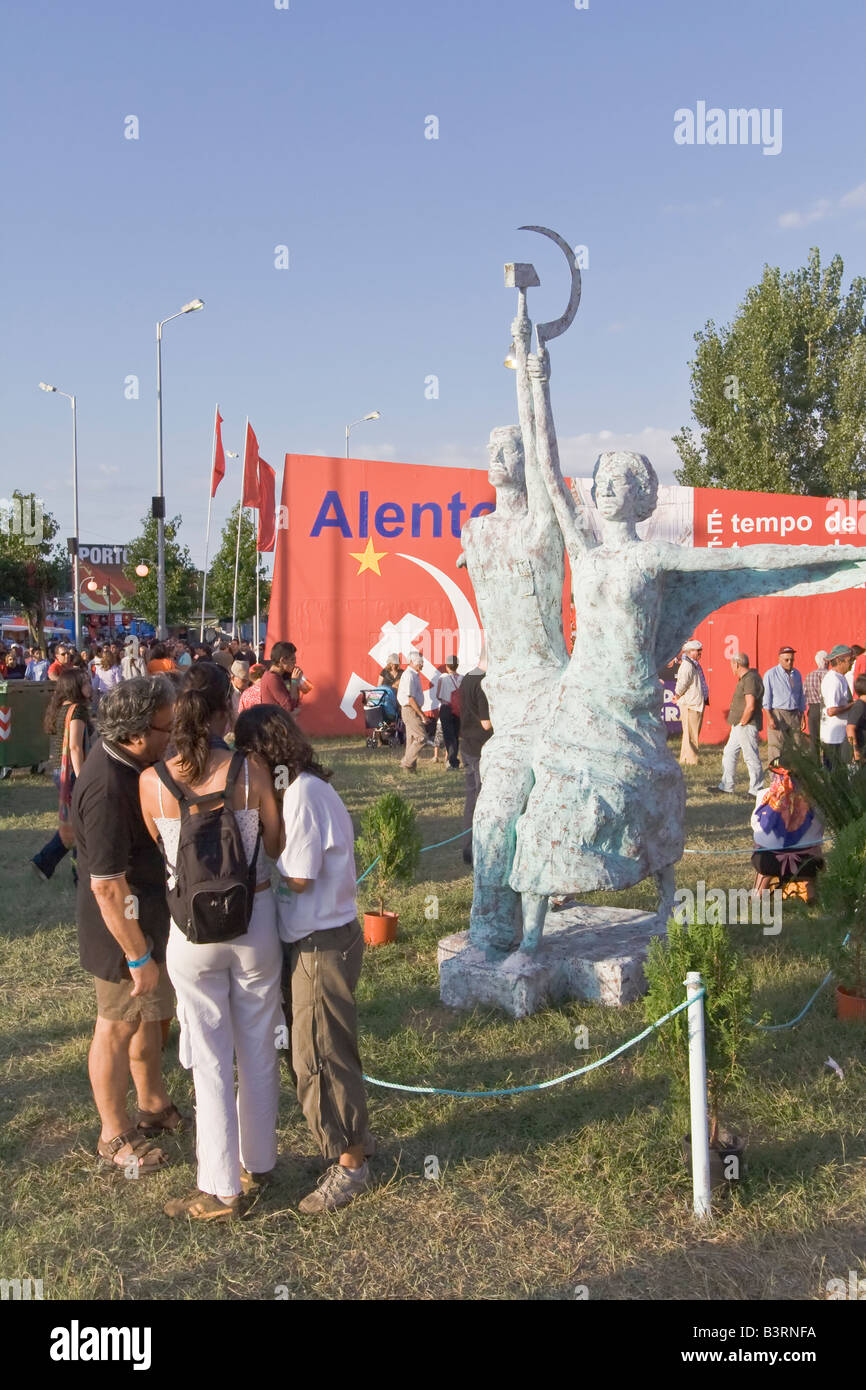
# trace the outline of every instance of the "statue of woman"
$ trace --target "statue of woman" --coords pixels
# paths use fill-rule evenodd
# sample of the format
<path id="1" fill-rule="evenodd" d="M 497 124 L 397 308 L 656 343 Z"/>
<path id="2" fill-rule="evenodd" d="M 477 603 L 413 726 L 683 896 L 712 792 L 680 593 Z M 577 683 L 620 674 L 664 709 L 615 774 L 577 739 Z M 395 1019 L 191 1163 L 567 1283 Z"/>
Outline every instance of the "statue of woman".
<path id="1" fill-rule="evenodd" d="M 576 645 L 552 701 L 550 717 L 533 751 L 534 785 L 516 829 L 517 841 L 510 883 L 522 898 L 524 952 L 538 948 L 550 895 L 628 888 L 653 875 L 660 891 L 659 923 L 666 922 L 673 904 L 674 868 L 683 853 L 685 792 L 681 770 L 669 751 L 660 715 L 661 701 L 657 671 L 708 613 L 738 598 L 782 591 L 797 594 L 853 587 L 866 578 L 866 557 L 854 547 L 756 546 L 725 550 L 690 548 L 640 539 L 635 528 L 655 511 L 658 483 L 652 465 L 643 455 L 622 452 L 602 453 L 594 469 L 592 495 L 599 518 L 600 544 L 595 541 L 561 475 L 550 406 L 548 354 L 544 350 L 528 358 L 533 395 L 538 463 L 548 489 L 570 561 L 577 617 Z"/>

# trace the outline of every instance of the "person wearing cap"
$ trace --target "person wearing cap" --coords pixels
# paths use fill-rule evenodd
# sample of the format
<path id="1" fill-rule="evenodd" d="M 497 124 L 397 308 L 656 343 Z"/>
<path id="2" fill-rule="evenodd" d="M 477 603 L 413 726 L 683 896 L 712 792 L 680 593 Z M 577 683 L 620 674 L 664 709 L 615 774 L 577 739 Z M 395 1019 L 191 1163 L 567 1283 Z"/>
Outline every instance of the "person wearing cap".
<path id="1" fill-rule="evenodd" d="M 425 746 L 427 739 L 427 731 L 423 711 L 423 690 L 420 678 L 420 672 L 423 665 L 423 654 L 414 648 L 410 654 L 410 664 L 401 675 L 397 692 L 397 697 L 401 715 L 406 732 L 406 745 L 404 755 L 400 765 L 406 771 L 417 773 L 417 760 L 420 750 Z"/>
<path id="2" fill-rule="evenodd" d="M 763 708 L 768 712 L 768 763 L 781 757 L 784 738 L 788 735 L 798 742 L 806 707 L 802 676 L 794 665 L 796 653 L 792 646 L 786 645 L 779 649 L 779 659 L 777 665 L 767 671 L 763 678 L 764 687 Z"/>
<path id="3" fill-rule="evenodd" d="M 741 752 L 749 774 L 749 796 L 756 796 L 763 788 L 763 768 L 759 752 L 758 736 L 762 725 L 763 682 L 757 670 L 751 668 L 747 654 L 738 653 L 731 660 L 731 669 L 737 679 L 728 714 L 730 733 L 723 752 L 722 779 L 719 785 L 711 785 L 706 789 L 713 793 L 733 793 L 737 761 Z"/>
<path id="4" fill-rule="evenodd" d="M 807 674 L 803 683 L 804 695 L 806 706 L 805 728 L 812 752 L 817 760 L 821 759 L 820 736 L 820 721 L 822 708 L 821 683 L 827 671 L 828 652 L 821 648 L 815 655 L 815 668 Z"/>
<path id="5" fill-rule="evenodd" d="M 827 771 L 842 764 L 847 740 L 847 714 L 854 702 L 846 678 L 853 659 L 850 647 L 837 643 L 828 654 L 829 669 L 821 681 L 821 694 L 824 708 L 821 715 L 820 732 L 822 759 Z"/>
<path id="6" fill-rule="evenodd" d="M 683 644 L 682 657 L 677 673 L 674 697 L 679 707 L 682 725 L 682 742 L 679 762 L 683 765 L 697 765 L 700 733 L 709 692 L 707 681 L 701 666 L 702 644 L 695 638 Z"/>
<path id="7" fill-rule="evenodd" d="M 235 660 L 230 668 L 231 689 L 230 693 L 231 699 L 231 728 L 233 729 L 239 714 L 239 703 L 242 695 L 251 684 L 249 663 L 242 660 Z"/>

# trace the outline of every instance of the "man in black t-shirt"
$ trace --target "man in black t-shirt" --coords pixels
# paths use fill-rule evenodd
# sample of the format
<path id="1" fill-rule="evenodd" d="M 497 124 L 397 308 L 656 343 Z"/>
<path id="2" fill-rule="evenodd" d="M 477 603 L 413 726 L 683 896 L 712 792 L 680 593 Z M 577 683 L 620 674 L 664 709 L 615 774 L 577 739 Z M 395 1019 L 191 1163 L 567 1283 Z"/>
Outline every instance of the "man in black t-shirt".
<path id="1" fill-rule="evenodd" d="M 105 1162 L 122 1168 L 127 1176 L 137 1177 L 164 1165 L 163 1151 L 146 1142 L 145 1135 L 176 1128 L 181 1117 L 167 1095 L 161 1075 L 162 1021 L 172 1018 L 175 1002 L 164 964 L 169 922 L 162 855 L 148 834 L 139 805 L 139 773 L 163 757 L 171 734 L 173 690 L 170 682 L 160 676 L 130 679 L 113 688 L 101 703 L 97 722 L 102 738 L 91 751 L 73 790 L 72 816 L 76 837 L 79 879 L 76 911 L 81 965 L 94 976 L 98 1015 L 89 1056 L 89 1075 L 102 1126 L 97 1152 Z M 141 1113 L 130 1122 L 126 1097 L 131 1073 Z"/>
<path id="2" fill-rule="evenodd" d="M 854 693 L 857 698 L 852 706 L 848 709 L 846 731 L 848 740 L 851 745 L 854 763 L 859 764 L 863 761 L 863 754 L 866 747 L 866 676 L 862 675 L 856 677 L 853 684 Z"/>
<path id="3" fill-rule="evenodd" d="M 764 772 L 760 757 L 758 736 L 763 722 L 762 704 L 764 693 L 763 682 L 757 670 L 750 667 L 748 655 L 741 653 L 731 657 L 731 670 L 738 677 L 727 716 L 731 730 L 723 752 L 721 784 L 708 786 L 707 790 L 713 793 L 733 793 L 737 761 L 741 753 L 749 775 L 749 796 L 754 797 L 762 789 Z"/>

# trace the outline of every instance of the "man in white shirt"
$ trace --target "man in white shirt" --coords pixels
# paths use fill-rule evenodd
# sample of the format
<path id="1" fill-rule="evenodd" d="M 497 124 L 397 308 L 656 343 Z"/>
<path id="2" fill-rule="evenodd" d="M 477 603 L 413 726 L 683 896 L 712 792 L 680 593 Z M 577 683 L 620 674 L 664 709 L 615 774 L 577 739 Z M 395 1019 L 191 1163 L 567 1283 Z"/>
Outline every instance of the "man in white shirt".
<path id="1" fill-rule="evenodd" d="M 708 694 L 708 686 L 701 666 L 702 644 L 693 638 L 682 648 L 682 658 L 677 674 L 674 696 L 680 710 L 682 729 L 682 738 L 680 760 L 681 765 L 697 765 L 700 733 Z"/>
<path id="2" fill-rule="evenodd" d="M 847 713 L 854 702 L 845 676 L 852 665 L 853 657 L 850 647 L 840 644 L 833 647 L 828 656 L 829 669 L 821 682 L 821 693 L 823 706 L 820 725 L 821 749 L 824 766 L 829 770 L 843 762 L 843 751 L 847 746 Z"/>
<path id="3" fill-rule="evenodd" d="M 458 750 L 459 746 L 460 722 L 459 714 L 452 709 L 452 698 L 459 689 L 462 678 L 457 672 L 458 660 L 456 656 L 450 656 L 446 662 L 446 671 L 439 676 L 434 683 L 434 693 L 439 702 L 439 718 L 448 757 L 449 770 L 459 770 L 460 766 Z"/>
<path id="4" fill-rule="evenodd" d="M 423 654 L 414 648 L 409 656 L 410 663 L 401 676 L 397 691 L 397 698 L 406 733 L 406 743 L 404 755 L 400 765 L 407 771 L 417 773 L 417 760 L 420 750 L 426 745 L 427 737 L 426 723 L 423 714 L 423 690 L 420 678 L 420 673 L 423 663 Z"/>
<path id="5" fill-rule="evenodd" d="M 332 1163 L 315 1190 L 299 1202 L 299 1210 L 310 1215 L 344 1206 L 370 1185 L 366 1157 L 375 1150 L 368 1128 L 368 1113 L 357 1040 L 357 1015 L 354 993 L 360 975 L 364 945 L 356 909 L 353 823 L 344 805 L 327 780 L 331 774 L 311 760 L 308 771 L 300 771 L 284 792 L 283 808 L 286 842 L 277 864 L 285 884 L 278 894 L 279 933 L 287 948 L 291 988 L 291 1043 L 298 1098 L 307 1122 L 324 1158 Z"/>

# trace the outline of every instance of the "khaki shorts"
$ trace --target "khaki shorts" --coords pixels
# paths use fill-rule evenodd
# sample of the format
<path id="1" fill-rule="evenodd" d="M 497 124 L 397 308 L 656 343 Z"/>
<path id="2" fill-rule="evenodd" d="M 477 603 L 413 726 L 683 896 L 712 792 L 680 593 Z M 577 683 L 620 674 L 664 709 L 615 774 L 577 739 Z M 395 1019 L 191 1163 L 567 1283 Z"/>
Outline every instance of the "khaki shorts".
<path id="1" fill-rule="evenodd" d="M 175 1010 L 175 995 L 164 962 L 159 967 L 159 984 L 154 992 L 139 996 L 132 997 L 133 981 L 110 982 L 94 977 L 97 1001 L 97 1016 L 110 1021 L 120 1021 L 129 1023 L 158 1021 L 173 1018 Z"/>

